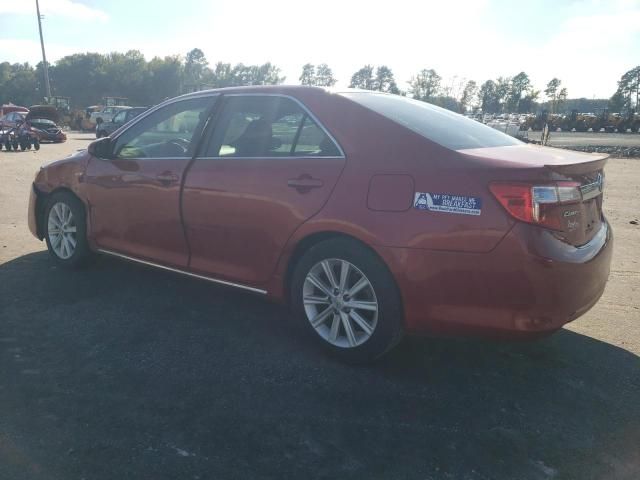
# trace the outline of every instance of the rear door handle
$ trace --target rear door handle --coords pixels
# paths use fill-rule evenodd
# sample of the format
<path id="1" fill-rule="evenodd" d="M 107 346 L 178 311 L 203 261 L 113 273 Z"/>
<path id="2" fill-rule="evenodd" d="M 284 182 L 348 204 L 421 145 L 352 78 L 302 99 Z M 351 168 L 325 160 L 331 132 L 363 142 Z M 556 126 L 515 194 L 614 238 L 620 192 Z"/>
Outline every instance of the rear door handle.
<path id="1" fill-rule="evenodd" d="M 300 190 L 307 190 L 314 188 L 319 188 L 323 186 L 322 180 L 313 178 L 308 175 L 302 175 L 295 179 L 289 179 L 287 183 L 288 186 Z"/>
<path id="2" fill-rule="evenodd" d="M 156 179 L 163 184 L 167 185 L 178 181 L 178 176 L 175 174 L 171 172 L 164 172 L 157 175 Z"/>

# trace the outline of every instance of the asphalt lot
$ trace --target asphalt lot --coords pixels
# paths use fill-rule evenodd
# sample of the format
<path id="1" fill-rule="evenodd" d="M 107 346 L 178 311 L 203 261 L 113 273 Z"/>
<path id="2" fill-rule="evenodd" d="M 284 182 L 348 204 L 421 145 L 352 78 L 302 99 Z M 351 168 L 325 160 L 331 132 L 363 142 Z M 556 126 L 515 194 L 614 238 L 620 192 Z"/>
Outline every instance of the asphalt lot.
<path id="1" fill-rule="evenodd" d="M 615 256 L 609 285 L 599 304 L 586 315 L 552 337 L 532 343 L 499 343 L 473 340 L 410 339 L 376 365 L 365 367 L 342 366 L 314 349 L 285 310 L 251 295 L 104 257 L 90 267 L 77 272 L 60 271 L 49 261 L 43 244 L 30 236 L 25 222 L 29 185 L 38 166 L 87 145 L 90 135 L 70 133 L 67 144 L 45 146 L 38 152 L 0 152 L 0 479 L 272 479 L 297 478 L 595 480 L 640 479 L 640 226 L 628 222 L 640 219 L 640 159 L 612 159 L 607 168 L 606 210 L 615 232 Z"/>

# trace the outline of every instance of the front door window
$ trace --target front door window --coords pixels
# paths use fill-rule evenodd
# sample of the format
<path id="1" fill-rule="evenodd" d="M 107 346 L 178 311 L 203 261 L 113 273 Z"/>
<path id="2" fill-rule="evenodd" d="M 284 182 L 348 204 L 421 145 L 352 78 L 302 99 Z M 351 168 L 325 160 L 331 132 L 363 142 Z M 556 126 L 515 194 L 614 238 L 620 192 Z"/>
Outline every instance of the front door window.
<path id="1" fill-rule="evenodd" d="M 116 158 L 126 159 L 163 158 L 192 158 L 197 141 L 204 126 L 215 97 L 211 97 L 201 97 L 175 102 L 158 109 L 130 128 L 117 138 L 113 151 Z"/>

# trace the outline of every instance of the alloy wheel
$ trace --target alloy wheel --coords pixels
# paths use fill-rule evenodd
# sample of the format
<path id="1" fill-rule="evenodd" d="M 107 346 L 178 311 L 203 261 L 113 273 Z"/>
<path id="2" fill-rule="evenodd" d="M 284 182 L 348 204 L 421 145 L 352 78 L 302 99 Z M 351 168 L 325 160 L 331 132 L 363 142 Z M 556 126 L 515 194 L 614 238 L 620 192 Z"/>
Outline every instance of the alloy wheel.
<path id="1" fill-rule="evenodd" d="M 49 211 L 47 232 L 51 248 L 58 257 L 64 260 L 68 259 L 74 254 L 77 244 L 77 226 L 71 209 L 66 203 L 58 202 L 53 205 Z"/>
<path id="2" fill-rule="evenodd" d="M 308 320 L 317 333 L 327 342 L 337 347 L 352 348 L 365 343 L 373 334 L 377 324 L 379 306 L 373 286 L 364 273 L 354 265 L 342 259 L 331 258 L 323 260 L 314 265 L 306 275 L 302 291 L 304 309 Z"/>

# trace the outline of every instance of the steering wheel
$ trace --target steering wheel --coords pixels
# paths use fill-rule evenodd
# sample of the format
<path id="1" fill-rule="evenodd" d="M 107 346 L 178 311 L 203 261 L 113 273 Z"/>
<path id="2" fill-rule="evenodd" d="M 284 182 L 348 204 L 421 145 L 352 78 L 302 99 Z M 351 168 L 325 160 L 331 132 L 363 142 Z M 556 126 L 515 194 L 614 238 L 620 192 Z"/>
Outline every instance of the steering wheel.
<path id="1" fill-rule="evenodd" d="M 190 142 L 182 138 L 176 138 L 174 139 L 169 140 L 165 143 L 172 145 L 174 145 L 181 149 L 181 153 L 186 153 L 190 145 Z"/>

